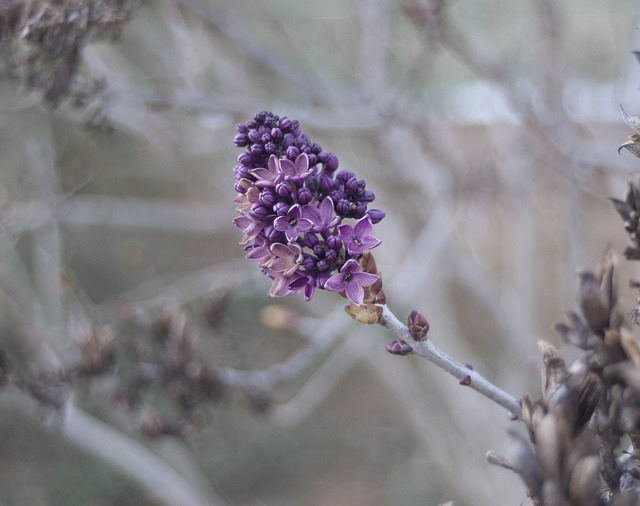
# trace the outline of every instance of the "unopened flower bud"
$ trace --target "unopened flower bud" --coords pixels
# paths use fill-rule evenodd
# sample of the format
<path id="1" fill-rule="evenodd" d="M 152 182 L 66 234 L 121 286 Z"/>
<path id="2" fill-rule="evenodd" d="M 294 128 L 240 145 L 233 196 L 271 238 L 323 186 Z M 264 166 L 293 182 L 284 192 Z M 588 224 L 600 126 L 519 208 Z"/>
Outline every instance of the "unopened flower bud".
<path id="1" fill-rule="evenodd" d="M 324 168 L 327 172 L 332 173 L 337 169 L 339 165 L 339 161 L 337 157 L 334 154 L 330 153 L 327 160 L 324 164 Z"/>
<path id="2" fill-rule="evenodd" d="M 235 136 L 234 140 L 234 144 L 238 147 L 245 147 L 248 143 L 248 139 L 246 134 L 240 133 Z"/>
<path id="3" fill-rule="evenodd" d="M 470 375 L 466 375 L 459 379 L 459 384 L 463 386 L 467 386 L 471 385 L 472 381 L 472 379 Z"/>
<path id="4" fill-rule="evenodd" d="M 248 138 L 250 142 L 255 143 L 260 139 L 260 133 L 256 130 L 251 130 L 248 135 Z"/>
<path id="5" fill-rule="evenodd" d="M 279 142 L 283 139 L 283 135 L 282 131 L 278 128 L 272 128 L 271 133 L 270 131 L 271 137 L 274 141 Z"/>
<path id="6" fill-rule="evenodd" d="M 280 121 L 280 127 L 285 131 L 290 131 L 293 125 L 292 126 L 292 122 L 289 118 L 285 117 L 282 117 Z"/>
<path id="7" fill-rule="evenodd" d="M 264 154 L 264 146 L 263 146 L 259 144 L 252 144 L 249 151 L 253 156 L 258 157 Z"/>
<path id="8" fill-rule="evenodd" d="M 389 353 L 397 355 L 401 355 L 403 356 L 412 353 L 412 349 L 410 345 L 404 341 L 400 340 L 396 340 L 387 344 L 386 348 Z"/>
<path id="9" fill-rule="evenodd" d="M 414 339 L 414 340 L 418 341 L 422 341 L 427 339 L 427 334 L 429 330 L 429 323 L 426 317 L 420 312 L 416 310 L 412 310 L 408 317 L 408 324 L 407 324 L 409 331 Z"/>
<path id="10" fill-rule="evenodd" d="M 379 222 L 385 217 L 385 213 L 383 211 L 376 209 L 369 209 L 366 214 L 370 217 L 372 224 L 375 224 Z"/>
<path id="11" fill-rule="evenodd" d="M 306 205 L 310 203 L 313 197 L 312 193 L 308 188 L 304 187 L 298 190 L 297 195 L 297 200 L 300 205 Z"/>
<path id="12" fill-rule="evenodd" d="M 292 146 L 288 148 L 287 147 L 286 156 L 289 160 L 295 160 L 300 153 L 300 149 L 294 146 Z"/>

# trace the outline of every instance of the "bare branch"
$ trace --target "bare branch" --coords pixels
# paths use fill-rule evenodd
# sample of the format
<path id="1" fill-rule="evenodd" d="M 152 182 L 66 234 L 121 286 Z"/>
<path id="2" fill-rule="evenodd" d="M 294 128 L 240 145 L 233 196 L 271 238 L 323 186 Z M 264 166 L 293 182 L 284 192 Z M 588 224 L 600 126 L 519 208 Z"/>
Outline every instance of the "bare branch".
<path id="1" fill-rule="evenodd" d="M 414 341 L 407 327 L 399 321 L 386 305 L 382 305 L 383 311 L 381 324 L 400 339 L 408 343 L 412 348 L 414 353 L 428 360 L 455 377 L 464 385 L 472 388 L 506 409 L 516 418 L 521 417 L 521 408 L 518 400 L 491 383 L 477 372 L 451 358 L 434 345 L 430 339 L 418 342 Z"/>

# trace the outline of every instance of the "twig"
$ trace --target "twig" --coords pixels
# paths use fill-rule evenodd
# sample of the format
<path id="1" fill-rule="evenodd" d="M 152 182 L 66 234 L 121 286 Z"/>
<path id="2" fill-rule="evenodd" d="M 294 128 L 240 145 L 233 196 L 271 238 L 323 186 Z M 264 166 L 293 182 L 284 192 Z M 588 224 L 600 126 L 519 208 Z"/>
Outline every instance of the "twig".
<path id="1" fill-rule="evenodd" d="M 239 370 L 231 368 L 218 368 L 218 379 L 231 386 L 248 389 L 255 388 L 268 391 L 281 382 L 294 377 L 304 370 L 319 356 L 331 348 L 344 334 L 345 329 L 354 322 L 348 318 L 344 318 L 344 305 L 340 304 L 324 319 L 322 325 L 312 333 L 313 339 L 310 344 L 301 349 L 283 361 L 261 370 L 254 371 L 248 370 Z"/>
<path id="2" fill-rule="evenodd" d="M 220 206 L 177 202 L 168 199 L 133 197 L 115 197 L 99 195 L 78 195 L 55 202 L 47 202 L 40 200 L 14 203 L 0 215 L 0 221 L 10 232 L 23 232 L 44 226 L 55 220 L 74 225 L 92 225 L 120 227 L 137 227 L 184 233 L 203 233 L 210 234 L 219 230 L 231 220 L 225 220 L 225 211 Z"/>
<path id="3" fill-rule="evenodd" d="M 375 341 L 365 340 L 359 335 L 353 334 L 332 349 L 331 353 L 321 365 L 317 368 L 309 379 L 295 394 L 287 403 L 276 406 L 271 414 L 271 419 L 280 425 L 289 427 L 297 425 L 307 418 L 328 396 L 338 384 L 342 382 L 356 362 L 367 355 Z"/>
<path id="4" fill-rule="evenodd" d="M 66 438 L 86 451 L 90 452 L 124 472 L 146 488 L 155 496 L 159 504 L 194 506 L 211 506 L 224 504 L 221 499 L 213 500 L 211 491 L 203 492 L 199 490 L 171 467 L 141 444 L 69 403 L 61 429 Z"/>
<path id="5" fill-rule="evenodd" d="M 400 339 L 406 342 L 412 347 L 413 353 L 425 358 L 458 379 L 464 385 L 472 388 L 506 409 L 516 418 L 521 418 L 521 409 L 519 401 L 514 397 L 499 388 L 475 371 L 451 358 L 434 345 L 431 340 L 421 341 L 414 341 L 407 327 L 391 312 L 387 306 L 383 305 L 383 313 L 380 323 Z"/>

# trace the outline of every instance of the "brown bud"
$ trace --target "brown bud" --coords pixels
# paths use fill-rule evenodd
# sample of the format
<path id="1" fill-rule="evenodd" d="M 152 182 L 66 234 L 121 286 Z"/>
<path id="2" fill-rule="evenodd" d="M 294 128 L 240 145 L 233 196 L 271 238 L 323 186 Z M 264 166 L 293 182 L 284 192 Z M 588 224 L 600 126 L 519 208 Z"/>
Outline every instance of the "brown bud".
<path id="1" fill-rule="evenodd" d="M 389 353 L 403 356 L 412 353 L 412 349 L 410 345 L 404 341 L 400 340 L 396 340 L 387 344 L 386 348 Z"/>
<path id="2" fill-rule="evenodd" d="M 376 262 L 373 256 L 370 252 L 365 252 L 362 257 L 361 261 L 361 265 L 363 269 L 363 271 L 369 273 L 379 275 Z"/>
<path id="3" fill-rule="evenodd" d="M 386 304 L 386 296 L 382 288 L 382 278 L 380 277 L 372 286 L 368 288 L 369 292 L 369 296 L 366 298 L 375 304 Z"/>
<path id="4" fill-rule="evenodd" d="M 363 268 L 363 271 L 368 273 L 378 275 L 379 279 L 372 285 L 366 289 L 365 302 L 376 304 L 386 304 L 386 297 L 383 290 L 383 283 L 381 274 L 378 270 L 377 265 L 373 256 L 370 252 L 365 252 L 360 260 L 361 267 Z"/>
<path id="5" fill-rule="evenodd" d="M 420 312 L 416 310 L 412 310 L 408 317 L 408 329 L 415 341 L 422 341 L 427 339 L 427 334 L 429 330 L 429 323 L 426 317 Z"/>

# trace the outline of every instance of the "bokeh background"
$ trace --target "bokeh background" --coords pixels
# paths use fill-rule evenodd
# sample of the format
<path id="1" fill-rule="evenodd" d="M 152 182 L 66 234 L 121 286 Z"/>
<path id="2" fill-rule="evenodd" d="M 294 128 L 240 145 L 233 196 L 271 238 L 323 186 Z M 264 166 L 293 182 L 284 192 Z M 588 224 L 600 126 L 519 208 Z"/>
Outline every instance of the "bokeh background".
<path id="1" fill-rule="evenodd" d="M 0 83 L 0 303 L 3 366 L 12 378 L 0 392 L 0 505 L 350 505 L 527 504 L 519 477 L 485 463 L 487 449 L 509 455 L 508 428 L 522 429 L 504 411 L 418 357 L 396 357 L 384 351 L 391 336 L 381 328 L 355 324 L 343 311 L 344 299 L 322 292 L 311 301 L 267 298 L 269 282 L 244 255 L 234 225 L 233 168 L 240 150 L 233 146 L 236 124 L 265 109 L 301 121 L 302 130 L 340 159 L 340 165 L 364 178 L 387 216 L 374 230 L 383 243 L 375 253 L 391 309 L 403 320 L 412 308 L 421 310 L 431 321 L 430 338 L 448 353 L 465 362 L 515 396 L 539 394 L 539 362 L 535 339 L 547 339 L 566 353 L 552 326 L 575 306 L 576 270 L 593 267 L 609 247 L 620 255 L 627 239 L 608 197 L 624 198 L 626 180 L 639 164 L 628 152 L 615 152 L 631 132 L 621 120 L 619 103 L 631 114 L 640 113 L 640 73 L 632 50 L 640 50 L 637 3 L 629 1 L 415 1 L 168 0 L 138 3 L 117 37 L 83 41 L 77 73 L 54 107 L 43 98 L 42 86 L 28 86 L 17 52 L 5 66 Z M 121 341 L 142 341 L 142 333 L 122 321 L 153 319 L 181 307 L 199 341 L 200 358 L 216 370 L 265 371 L 203 406 L 203 422 L 180 437 L 145 434 L 144 409 L 125 409 L 112 394 L 124 363 L 92 382 L 74 387 L 57 409 L 26 394 L 24 386 L 56 365 L 64 367 L 78 359 L 78 329 L 108 329 Z M 149 395 L 142 404 L 162 410 L 162 395 Z M 622 286 L 623 303 L 633 308 L 636 295 Z M 621 259 L 621 280 L 634 275 Z M 287 373 L 278 379 L 276 365 L 284 363 Z"/>

